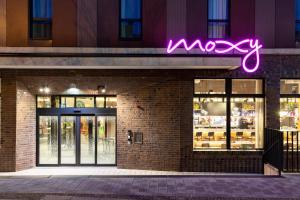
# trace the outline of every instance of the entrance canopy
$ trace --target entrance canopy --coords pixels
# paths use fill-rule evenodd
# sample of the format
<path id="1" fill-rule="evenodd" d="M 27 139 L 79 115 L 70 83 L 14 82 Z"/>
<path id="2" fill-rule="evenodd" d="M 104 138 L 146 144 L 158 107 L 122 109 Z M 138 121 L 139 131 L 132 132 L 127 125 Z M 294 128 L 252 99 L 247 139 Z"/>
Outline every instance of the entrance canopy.
<path id="1" fill-rule="evenodd" d="M 166 49 L 152 48 L 16 48 L 11 47 L 7 48 L 0 48 L 0 68 L 19 69 L 225 69 L 230 70 L 238 68 L 241 64 L 241 59 L 239 54 L 227 54 L 221 57 L 213 53 L 189 52 L 179 49 L 176 54 L 170 55 L 167 54 Z"/>

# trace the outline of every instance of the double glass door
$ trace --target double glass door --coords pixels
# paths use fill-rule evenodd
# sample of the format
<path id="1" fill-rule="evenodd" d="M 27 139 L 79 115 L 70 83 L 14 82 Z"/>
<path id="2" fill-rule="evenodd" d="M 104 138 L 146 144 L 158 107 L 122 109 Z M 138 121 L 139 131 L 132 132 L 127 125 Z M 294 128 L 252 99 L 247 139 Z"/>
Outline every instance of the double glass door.
<path id="1" fill-rule="evenodd" d="M 39 127 L 38 136 L 38 165 L 115 165 L 116 161 L 115 157 L 116 153 L 116 117 L 114 116 L 67 115 L 63 115 L 59 116 L 38 116 Z"/>

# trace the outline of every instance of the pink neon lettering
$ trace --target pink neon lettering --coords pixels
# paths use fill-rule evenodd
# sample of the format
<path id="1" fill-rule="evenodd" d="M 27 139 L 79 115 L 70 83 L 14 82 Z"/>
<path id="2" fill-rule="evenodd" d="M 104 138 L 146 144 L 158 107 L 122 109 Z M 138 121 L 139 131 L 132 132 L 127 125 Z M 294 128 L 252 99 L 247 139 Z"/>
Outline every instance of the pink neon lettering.
<path id="1" fill-rule="evenodd" d="M 167 52 L 167 53 L 171 54 L 172 53 L 178 48 L 183 46 L 186 51 L 189 51 L 195 48 L 199 49 L 203 52 L 214 52 L 217 54 L 224 54 L 229 53 L 229 52 L 234 50 L 241 54 L 245 55 L 242 60 L 242 66 L 245 71 L 249 73 L 253 73 L 254 72 L 259 68 L 260 62 L 260 56 L 259 51 L 262 47 L 262 46 L 257 39 L 245 39 L 236 43 L 228 42 L 230 41 L 221 40 L 209 41 L 203 46 L 202 42 L 198 39 L 194 41 L 191 45 L 188 45 L 186 39 L 182 39 L 177 42 L 177 43 L 173 44 L 173 40 L 170 40 L 168 45 Z M 250 66 L 249 67 L 248 62 L 251 56 L 255 56 L 256 58 L 256 62 L 254 66 Z"/>

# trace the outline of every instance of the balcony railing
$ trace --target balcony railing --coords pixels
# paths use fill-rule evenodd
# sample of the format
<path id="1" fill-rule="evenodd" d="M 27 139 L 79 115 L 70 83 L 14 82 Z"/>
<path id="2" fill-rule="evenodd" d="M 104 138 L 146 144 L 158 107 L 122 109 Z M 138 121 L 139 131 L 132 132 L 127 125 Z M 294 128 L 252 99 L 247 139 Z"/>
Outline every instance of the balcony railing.
<path id="1" fill-rule="evenodd" d="M 270 129 L 266 128 L 265 130 L 264 139 L 264 152 L 263 159 L 265 164 L 269 164 L 277 169 L 280 175 L 281 172 L 283 168 L 283 135 L 281 131 L 277 130 Z"/>

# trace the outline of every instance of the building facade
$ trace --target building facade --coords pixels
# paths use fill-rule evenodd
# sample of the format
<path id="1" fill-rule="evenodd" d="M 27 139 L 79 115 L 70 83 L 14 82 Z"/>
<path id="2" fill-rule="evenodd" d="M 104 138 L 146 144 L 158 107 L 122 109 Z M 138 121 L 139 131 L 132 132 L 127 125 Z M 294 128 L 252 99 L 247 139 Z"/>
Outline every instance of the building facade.
<path id="1" fill-rule="evenodd" d="M 263 173 L 264 128 L 297 132 L 300 128 L 300 51 L 297 47 L 299 38 L 300 2 L 293 0 L 70 0 L 0 0 L 0 46 L 1 104 L 0 171 L 17 171 L 39 166 L 94 165 L 99 167 L 110 165 L 120 168 L 133 169 L 215 172 L 238 172 Z M 299 140 L 298 134 L 291 133 L 285 140 L 285 146 L 289 147 L 289 139 Z"/>

